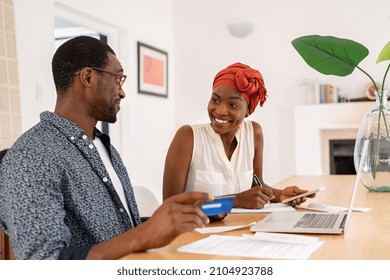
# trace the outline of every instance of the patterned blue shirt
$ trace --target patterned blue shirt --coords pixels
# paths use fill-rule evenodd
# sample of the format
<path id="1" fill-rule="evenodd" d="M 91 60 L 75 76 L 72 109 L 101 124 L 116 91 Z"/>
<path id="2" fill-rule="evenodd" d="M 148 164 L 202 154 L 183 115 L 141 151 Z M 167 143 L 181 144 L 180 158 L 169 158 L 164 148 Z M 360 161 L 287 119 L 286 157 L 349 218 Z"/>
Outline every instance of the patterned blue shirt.
<path id="1" fill-rule="evenodd" d="M 111 181 L 107 171 L 92 140 L 88 139 L 83 130 L 75 124 L 51 112 L 43 112 L 39 123 L 21 136 L 7 153 L 3 159 L 0 170 L 0 222 L 11 239 L 13 251 L 17 259 L 53 259 L 85 256 L 89 248 L 93 245 L 129 230 L 132 226 L 131 217 L 136 225 L 141 223 L 130 180 L 125 167 L 118 153 L 113 146 L 109 144 L 108 136 L 95 129 L 95 136 L 100 138 L 107 149 L 114 167 L 123 186 L 130 210 L 132 215 L 128 215 Z"/>

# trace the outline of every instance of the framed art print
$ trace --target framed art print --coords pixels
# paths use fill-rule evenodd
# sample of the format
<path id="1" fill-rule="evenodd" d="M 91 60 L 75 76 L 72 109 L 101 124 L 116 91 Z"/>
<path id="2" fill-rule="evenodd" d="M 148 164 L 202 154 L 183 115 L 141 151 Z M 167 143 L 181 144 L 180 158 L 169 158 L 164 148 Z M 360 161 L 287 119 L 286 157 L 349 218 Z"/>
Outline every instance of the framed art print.
<path id="1" fill-rule="evenodd" d="M 168 53 L 164 51 L 140 42 L 137 42 L 138 66 L 138 92 L 144 94 L 148 94 L 167 98 L 168 94 Z"/>

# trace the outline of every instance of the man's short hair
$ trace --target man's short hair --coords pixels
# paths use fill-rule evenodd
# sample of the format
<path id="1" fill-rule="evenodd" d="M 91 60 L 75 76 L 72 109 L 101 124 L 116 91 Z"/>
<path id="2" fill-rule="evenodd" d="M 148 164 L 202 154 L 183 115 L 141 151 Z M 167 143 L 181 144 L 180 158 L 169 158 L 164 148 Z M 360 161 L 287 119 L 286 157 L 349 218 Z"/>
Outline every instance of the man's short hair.
<path id="1" fill-rule="evenodd" d="M 63 93 L 71 87 L 74 76 L 78 71 L 85 67 L 93 67 L 104 68 L 108 63 L 108 52 L 109 52 L 115 55 L 115 52 L 104 42 L 95 38 L 87 36 L 78 36 L 63 43 L 57 50 L 52 59 L 52 69 L 53 77 L 57 93 Z"/>

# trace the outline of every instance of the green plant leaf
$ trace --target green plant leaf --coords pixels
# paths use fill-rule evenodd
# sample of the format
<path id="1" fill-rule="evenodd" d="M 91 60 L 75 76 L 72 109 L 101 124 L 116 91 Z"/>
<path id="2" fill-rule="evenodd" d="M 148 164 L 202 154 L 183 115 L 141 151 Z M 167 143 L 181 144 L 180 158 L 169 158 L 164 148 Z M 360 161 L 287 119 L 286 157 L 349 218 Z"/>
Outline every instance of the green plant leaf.
<path id="1" fill-rule="evenodd" d="M 385 46 L 380 53 L 376 62 L 377 63 L 388 60 L 390 60 L 390 40 Z"/>
<path id="2" fill-rule="evenodd" d="M 367 56 L 369 52 L 367 48 L 359 43 L 348 39 L 344 39 L 331 36 L 310 35 L 306 36 L 300 37 L 292 41 L 293 46 L 307 63 L 311 67 L 323 74 L 329 75 L 346 76 L 352 73 L 353 71 L 363 59 Z"/>

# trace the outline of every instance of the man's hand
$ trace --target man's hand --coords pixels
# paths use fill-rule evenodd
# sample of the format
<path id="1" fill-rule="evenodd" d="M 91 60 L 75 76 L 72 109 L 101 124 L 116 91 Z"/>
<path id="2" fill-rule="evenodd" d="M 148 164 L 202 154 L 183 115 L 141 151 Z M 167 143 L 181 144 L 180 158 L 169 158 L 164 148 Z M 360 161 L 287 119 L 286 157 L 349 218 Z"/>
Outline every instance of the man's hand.
<path id="1" fill-rule="evenodd" d="M 86 259 L 117 259 L 129 253 L 139 252 L 154 248 L 165 246 L 175 239 L 179 234 L 191 231 L 197 228 L 209 223 L 209 219 L 203 212 L 199 206 L 202 201 L 209 201 L 215 198 L 207 193 L 195 192 L 187 192 L 168 198 L 154 213 L 147 221 L 140 225 L 108 240 L 92 246 L 87 255 Z"/>
<path id="2" fill-rule="evenodd" d="M 144 239 L 147 243 L 146 249 L 161 247 L 167 245 L 179 235 L 183 233 L 192 231 L 196 228 L 202 227 L 210 222 L 207 216 L 206 216 L 198 205 L 200 201 L 209 201 L 214 199 L 214 197 L 208 193 L 198 192 L 186 192 L 171 197 L 164 201 L 164 202 L 147 221 L 138 227 L 141 231 L 142 227 Z"/>

